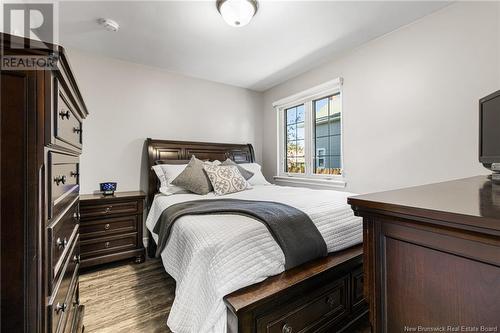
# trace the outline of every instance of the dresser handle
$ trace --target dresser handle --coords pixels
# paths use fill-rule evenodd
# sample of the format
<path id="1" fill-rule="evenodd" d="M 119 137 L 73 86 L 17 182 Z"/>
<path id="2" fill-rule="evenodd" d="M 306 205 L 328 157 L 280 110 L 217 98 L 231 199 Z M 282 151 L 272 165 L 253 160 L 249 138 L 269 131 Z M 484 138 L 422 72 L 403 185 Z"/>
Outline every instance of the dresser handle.
<path id="1" fill-rule="evenodd" d="M 291 333 L 293 332 L 293 328 L 289 325 L 285 323 L 282 328 L 282 333 Z"/>
<path id="2" fill-rule="evenodd" d="M 77 264 L 80 263 L 80 255 L 74 255 L 73 260 L 73 262 Z"/>
<path id="3" fill-rule="evenodd" d="M 104 228 L 105 230 L 109 230 L 110 226 L 110 224 L 106 224 Z"/>
<path id="4" fill-rule="evenodd" d="M 332 308 L 336 306 L 337 303 L 334 297 L 332 296 L 328 296 L 326 299 L 326 303 Z"/>
<path id="5" fill-rule="evenodd" d="M 76 133 L 82 133 L 82 129 L 81 128 L 73 127 L 73 132 Z"/>
<path id="6" fill-rule="evenodd" d="M 59 304 L 61 303 L 57 303 L 55 311 L 57 312 L 55 313 L 59 313 L 60 311 L 65 312 L 66 308 L 67 308 L 67 304 L 65 303 Z"/>
<path id="7" fill-rule="evenodd" d="M 64 175 L 60 176 L 58 176 L 54 178 L 54 182 L 55 182 L 58 187 L 60 183 L 65 184 L 66 182 L 66 176 Z"/>
<path id="8" fill-rule="evenodd" d="M 70 117 L 70 111 L 68 110 L 64 111 L 60 111 L 59 113 L 59 117 L 60 116 L 63 121 L 65 117 L 66 118 L 69 119 Z"/>
<path id="9" fill-rule="evenodd" d="M 77 172 L 71 171 L 70 174 L 70 176 L 75 178 L 79 176 L 79 173 Z"/>
<path id="10" fill-rule="evenodd" d="M 74 212 L 73 217 L 76 221 L 77 219 L 77 224 L 80 219 L 80 215 L 79 211 L 75 211 L 77 212 Z"/>
<path id="11" fill-rule="evenodd" d="M 62 239 L 61 241 L 61 238 L 57 238 L 56 242 L 56 246 L 57 245 L 59 249 L 64 249 L 67 245 L 68 242 L 66 236 L 63 241 Z"/>
<path id="12" fill-rule="evenodd" d="M 109 248 L 110 244 L 110 242 L 108 241 L 106 242 L 105 243 L 105 248 Z"/>

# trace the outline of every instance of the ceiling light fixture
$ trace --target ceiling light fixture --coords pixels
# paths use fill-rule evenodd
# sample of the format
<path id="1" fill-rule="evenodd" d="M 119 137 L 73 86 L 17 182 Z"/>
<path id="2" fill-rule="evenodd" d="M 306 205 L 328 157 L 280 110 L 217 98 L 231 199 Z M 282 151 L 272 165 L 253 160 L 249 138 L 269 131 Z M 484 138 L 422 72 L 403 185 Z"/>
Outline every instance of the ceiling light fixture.
<path id="1" fill-rule="evenodd" d="M 115 21 L 111 19 L 100 18 L 99 20 L 98 18 L 98 23 L 103 26 L 106 30 L 114 32 L 118 31 L 120 27 L 119 24 Z"/>
<path id="2" fill-rule="evenodd" d="M 217 0 L 216 5 L 217 9 L 226 23 L 232 26 L 237 27 L 241 27 L 247 25 L 256 13 L 258 8 L 258 2 L 255 0 Z"/>

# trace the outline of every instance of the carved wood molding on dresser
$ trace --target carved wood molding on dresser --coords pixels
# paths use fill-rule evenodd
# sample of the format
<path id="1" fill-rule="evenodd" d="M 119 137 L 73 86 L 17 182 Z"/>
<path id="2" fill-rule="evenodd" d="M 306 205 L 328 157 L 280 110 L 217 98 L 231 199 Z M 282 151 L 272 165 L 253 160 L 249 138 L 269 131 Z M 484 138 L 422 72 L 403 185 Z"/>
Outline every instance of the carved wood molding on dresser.
<path id="1" fill-rule="evenodd" d="M 1 70 L 1 269 L 1 332 L 51 333 L 82 332 L 84 307 L 79 302 L 79 211 L 79 158 L 82 148 L 82 123 L 88 113 L 63 48 L 0 33 L 3 55 L 54 55 L 58 57 L 57 70 Z"/>
<path id="2" fill-rule="evenodd" d="M 146 194 L 141 191 L 130 191 L 128 192 L 117 192 L 113 195 L 107 196 L 96 194 L 81 195 L 80 200 L 81 222 L 80 230 L 81 236 L 81 248 L 82 268 L 112 262 L 129 258 L 134 258 L 137 264 L 145 261 L 145 250 L 143 244 L 143 213 Z"/>

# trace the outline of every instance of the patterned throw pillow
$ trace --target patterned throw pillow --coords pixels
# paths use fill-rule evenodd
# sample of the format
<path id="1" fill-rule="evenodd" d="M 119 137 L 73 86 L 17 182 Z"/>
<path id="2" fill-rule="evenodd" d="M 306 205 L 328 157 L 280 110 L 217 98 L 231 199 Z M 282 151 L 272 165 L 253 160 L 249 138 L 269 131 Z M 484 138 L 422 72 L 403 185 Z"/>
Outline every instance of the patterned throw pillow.
<path id="1" fill-rule="evenodd" d="M 221 166 L 209 165 L 205 164 L 204 168 L 212 184 L 214 191 L 216 195 L 223 195 L 242 191 L 248 188 L 250 186 L 245 179 L 241 174 L 236 166 Z"/>

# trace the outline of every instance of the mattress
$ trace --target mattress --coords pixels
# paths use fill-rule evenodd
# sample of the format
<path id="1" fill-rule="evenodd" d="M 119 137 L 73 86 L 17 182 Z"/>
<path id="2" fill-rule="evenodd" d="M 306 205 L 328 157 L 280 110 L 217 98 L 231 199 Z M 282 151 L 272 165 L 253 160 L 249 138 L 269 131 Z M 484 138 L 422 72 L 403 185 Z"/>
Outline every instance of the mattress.
<path id="1" fill-rule="evenodd" d="M 172 331 L 177 333 L 202 333 L 206 332 L 221 333 L 226 332 L 226 308 L 223 302 L 224 296 L 243 287 L 251 285 L 284 271 L 285 258 L 281 249 L 274 240 L 264 224 L 245 216 L 235 215 L 202 215 L 180 217 L 173 227 L 167 245 L 160 255 L 166 271 L 176 280 L 176 293 L 167 323 Z M 346 198 L 354 193 L 326 190 L 319 190 L 271 185 L 260 185 L 248 190 L 224 196 L 226 198 L 253 200 L 276 201 L 293 206 L 307 213 L 325 240 L 329 252 L 335 252 L 362 242 L 362 219 L 354 216 Z M 192 200 L 221 198 L 211 193 L 203 196 L 194 194 L 156 195 L 145 224 L 157 242 L 157 236 L 152 231 L 163 210 L 172 204 Z"/>

